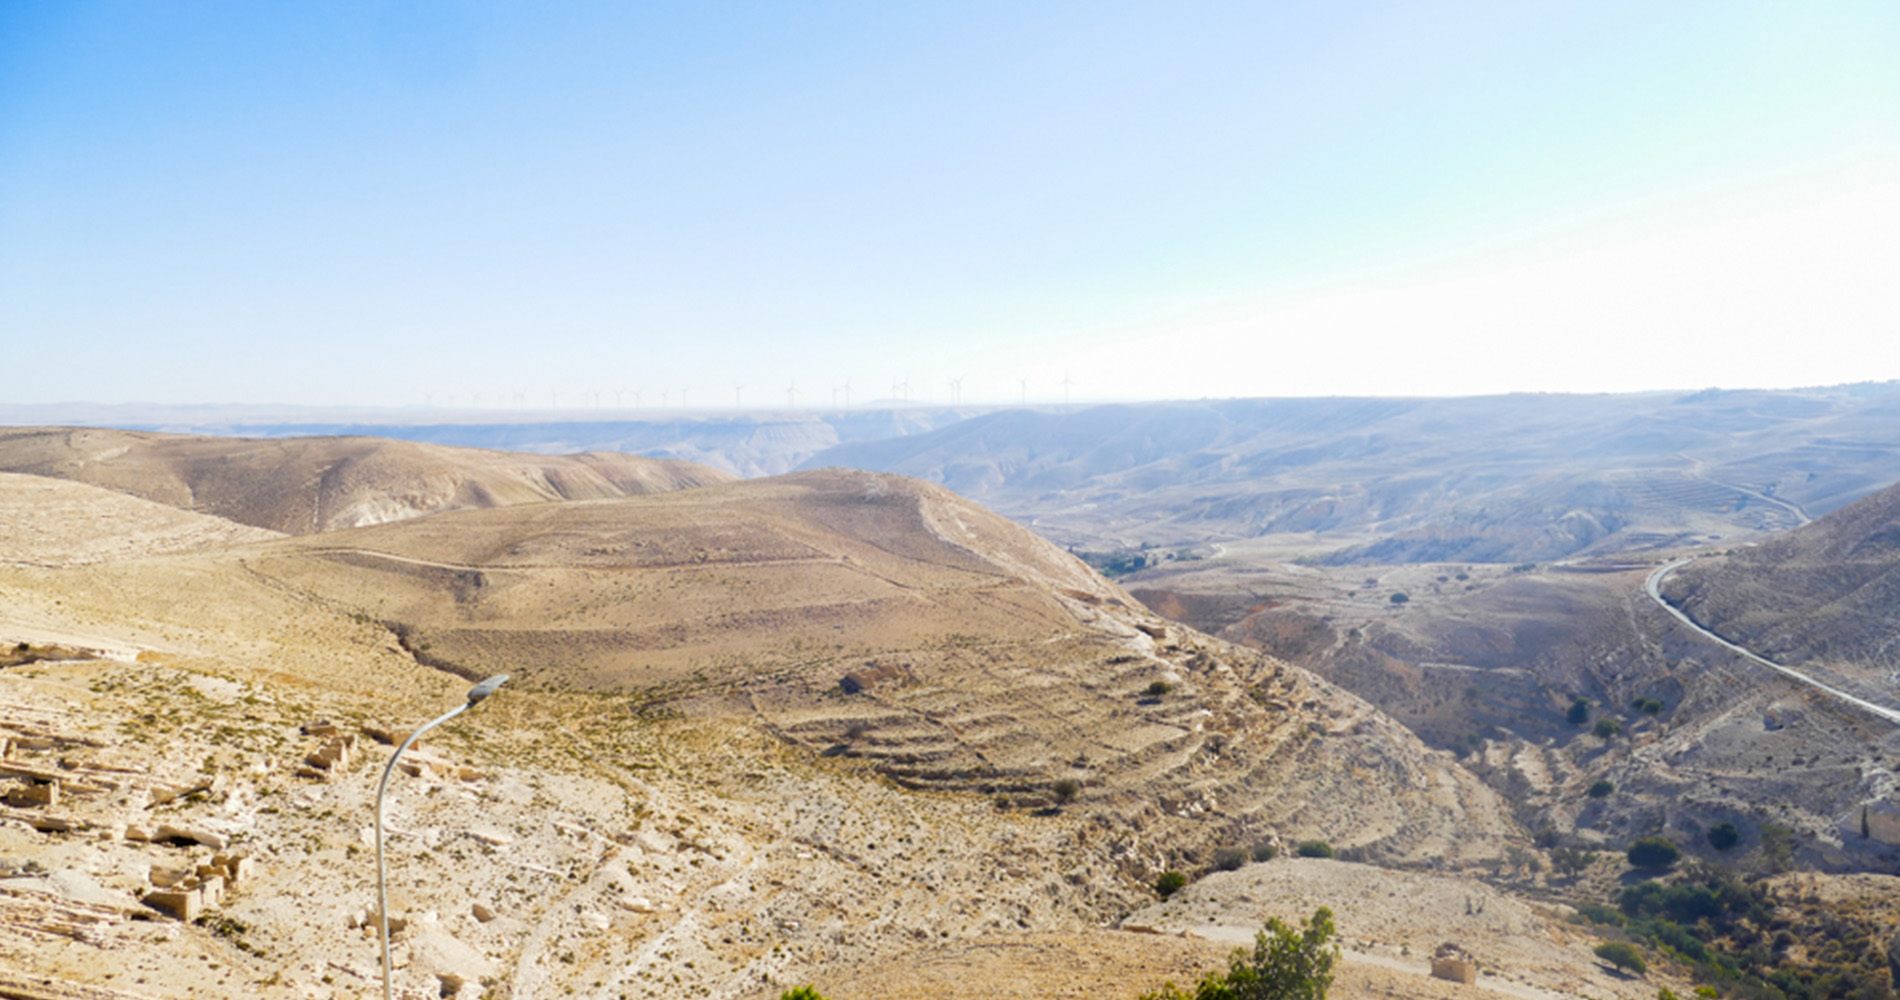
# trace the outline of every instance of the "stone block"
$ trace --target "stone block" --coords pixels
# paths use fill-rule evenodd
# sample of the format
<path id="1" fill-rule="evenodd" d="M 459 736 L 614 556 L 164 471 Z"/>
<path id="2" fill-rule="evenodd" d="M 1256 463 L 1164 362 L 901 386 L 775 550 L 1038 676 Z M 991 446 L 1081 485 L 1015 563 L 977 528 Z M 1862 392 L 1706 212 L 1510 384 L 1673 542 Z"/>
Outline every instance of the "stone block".
<path id="1" fill-rule="evenodd" d="M 142 900 L 146 905 L 187 923 L 195 921 L 200 914 L 202 906 L 200 893 L 195 890 L 170 888 L 156 890 L 146 893 Z"/>

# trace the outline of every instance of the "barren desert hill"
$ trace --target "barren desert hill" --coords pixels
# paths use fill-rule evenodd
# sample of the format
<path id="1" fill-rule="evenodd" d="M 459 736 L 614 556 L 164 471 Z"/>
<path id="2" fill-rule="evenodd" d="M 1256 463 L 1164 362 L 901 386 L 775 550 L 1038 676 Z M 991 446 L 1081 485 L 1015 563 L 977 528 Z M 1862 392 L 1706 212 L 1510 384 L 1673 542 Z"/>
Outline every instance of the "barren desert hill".
<path id="1" fill-rule="evenodd" d="M 1892 486 L 1803 526 L 1754 545 L 1699 559 L 1669 576 L 1664 593 L 1703 625 L 1759 653 L 1784 662 L 1830 661 L 1858 665 L 1886 677 L 1900 661 L 1900 486 Z"/>
<path id="2" fill-rule="evenodd" d="M 419 661 L 488 650 L 453 634 L 465 615 L 536 636 L 496 665 L 519 678 L 439 735 L 391 789 L 399 984 L 470 997 L 495 984 L 511 997 L 734 995 L 811 980 L 814 972 L 1013 934 L 1096 935 L 1152 896 L 1160 870 L 1209 868 L 1216 849 L 1316 837 L 1355 857 L 1466 871 L 1524 841 L 1490 791 L 1364 703 L 1294 669 L 1159 621 L 1062 551 L 936 487 L 888 476 L 836 471 L 647 496 L 461 511 L 311 536 L 57 566 L 0 564 L 0 640 L 30 629 L 100 637 L 107 657 L 0 670 L 0 713 L 21 775 L 63 774 L 60 797 L 6 812 L 0 826 L 0 878 L 10 878 L 0 945 L 30 973 L 152 996 L 355 996 L 375 983 L 375 948 L 362 927 L 377 748 L 370 737 L 442 712 L 467 683 Z M 566 634 L 624 631 L 620 613 L 654 614 L 640 594 L 661 595 L 703 659 L 660 660 L 660 679 L 625 669 L 634 659 L 586 661 Z M 220 865 L 243 876 L 193 894 L 214 916 L 152 931 L 144 898 Z M 1122 965 L 1100 987 L 1130 994 L 1153 985 Z M 538 587 L 581 624 L 544 621 Z M 806 604 L 839 609 L 813 623 Z"/>
<path id="3" fill-rule="evenodd" d="M 0 560 L 47 566 L 64 566 L 157 554 L 204 550 L 280 537 L 280 533 L 188 511 L 91 485 L 38 476 L 0 472 Z"/>
<path id="4" fill-rule="evenodd" d="M 72 480 L 278 532 L 301 534 L 407 518 L 434 511 L 628 495 L 685 488 L 730 480 L 730 475 L 690 463 L 603 452 L 552 456 L 487 451 L 364 437 L 232 438 L 86 428 L 0 428 L 0 471 Z"/>
<path id="5" fill-rule="evenodd" d="M 422 660 L 470 676 L 510 670 L 527 686 L 632 695 L 645 709 L 748 720 L 795 744 L 864 764 L 907 787 L 997 796 L 1010 807 L 1047 808 L 1065 795 L 1096 806 L 1122 835 L 1174 833 L 1128 855 L 1131 871 L 1209 849 L 1218 841 L 1295 830 L 1391 859 L 1454 859 L 1519 837 L 1491 792 L 1360 700 L 1274 661 L 1161 621 L 1064 551 L 939 487 L 884 474 L 828 470 L 641 497 L 459 512 L 248 547 L 226 556 L 268 583 L 388 624 Z"/>
<path id="6" fill-rule="evenodd" d="M 1431 745 L 1451 750 L 1517 807 L 1520 822 L 1572 846 L 1601 848 L 1660 830 L 1713 863 L 1762 864 L 1763 830 L 1794 830 L 1792 850 L 1802 863 L 1848 871 L 1887 870 L 1900 838 L 1881 829 L 1860 837 L 1861 809 L 1879 811 L 1900 783 L 1900 728 L 1703 639 L 1650 600 L 1643 584 L 1654 566 L 1611 561 L 1540 567 L 1464 565 L 1357 567 L 1225 567 L 1216 559 L 1152 569 L 1124 580 L 1132 594 L 1179 619 L 1201 622 L 1221 637 L 1297 664 L 1359 695 L 1401 721 Z M 1740 847 L 1711 847 L 1706 832 L 1724 822 L 1744 833 Z"/>

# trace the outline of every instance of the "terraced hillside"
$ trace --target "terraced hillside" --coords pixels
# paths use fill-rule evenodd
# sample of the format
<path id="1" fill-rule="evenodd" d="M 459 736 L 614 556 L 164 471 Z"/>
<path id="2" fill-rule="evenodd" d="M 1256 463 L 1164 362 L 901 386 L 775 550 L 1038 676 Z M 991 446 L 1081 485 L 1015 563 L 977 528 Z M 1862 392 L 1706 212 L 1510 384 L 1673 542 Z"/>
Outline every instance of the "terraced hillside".
<path id="1" fill-rule="evenodd" d="M 0 471 L 71 480 L 277 532 L 303 534 L 398 520 L 436 511 L 642 494 L 728 481 L 733 477 L 702 466 L 606 452 L 551 456 L 475 450 L 363 437 L 309 437 L 266 440 L 75 428 L 0 428 Z"/>
<path id="2" fill-rule="evenodd" d="M 1129 870 L 1142 870 L 1217 842 L 1295 829 L 1376 855 L 1420 860 L 1488 849 L 1514 834 L 1490 792 L 1361 701 L 1267 658 L 1163 622 L 1064 552 L 940 488 L 890 476 L 833 470 L 647 497 L 448 514 L 248 548 L 236 557 L 257 577 L 389 625 L 422 660 L 473 677 L 505 669 L 546 690 L 591 690 L 637 696 L 644 710 L 747 719 L 811 751 L 862 763 L 907 787 L 982 794 L 1013 808 L 1044 808 L 1070 798 L 1102 809 L 1131 840 Z"/>

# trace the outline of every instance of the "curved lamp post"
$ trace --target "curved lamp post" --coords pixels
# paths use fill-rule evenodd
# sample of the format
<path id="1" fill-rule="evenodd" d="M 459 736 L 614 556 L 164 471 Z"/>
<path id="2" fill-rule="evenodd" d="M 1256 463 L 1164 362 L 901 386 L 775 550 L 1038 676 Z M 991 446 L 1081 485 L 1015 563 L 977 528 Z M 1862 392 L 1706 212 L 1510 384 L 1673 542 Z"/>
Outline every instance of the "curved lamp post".
<path id="1" fill-rule="evenodd" d="M 389 923 L 384 856 L 384 796 L 389 779 L 401 755 L 428 730 L 446 722 L 482 701 L 495 692 L 510 676 L 504 674 L 491 677 L 479 683 L 468 692 L 466 702 L 415 730 L 398 748 L 390 759 L 381 777 L 376 799 L 376 856 L 384 1000 L 393 1000 Z"/>

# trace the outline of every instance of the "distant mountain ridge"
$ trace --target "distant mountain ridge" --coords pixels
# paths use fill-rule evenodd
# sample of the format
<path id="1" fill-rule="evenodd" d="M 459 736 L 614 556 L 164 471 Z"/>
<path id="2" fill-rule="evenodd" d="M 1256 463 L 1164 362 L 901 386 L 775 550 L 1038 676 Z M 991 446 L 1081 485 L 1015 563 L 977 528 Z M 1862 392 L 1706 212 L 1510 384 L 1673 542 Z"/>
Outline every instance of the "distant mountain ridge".
<path id="1" fill-rule="evenodd" d="M 71 480 L 277 532 L 303 534 L 398 520 L 438 511 L 662 492 L 732 480 L 732 475 L 694 464 L 613 453 L 542 456 L 446 447 L 362 437 L 307 437 L 270 440 L 163 434 L 86 428 L 0 428 L 0 471 Z"/>
<path id="2" fill-rule="evenodd" d="M 1179 545 L 1309 531 L 1349 536 L 1327 557 L 1334 562 L 1529 561 L 1688 544 L 1739 533 L 1784 530 L 1887 484 L 1900 460 L 1900 383 L 1807 390 L 1407 399 L 1239 400 L 1106 406 L 1065 413 L 998 412 L 905 438 L 841 446 L 812 457 L 805 466 L 839 465 L 899 473 L 945 484 L 1064 543 L 1083 546 Z"/>

